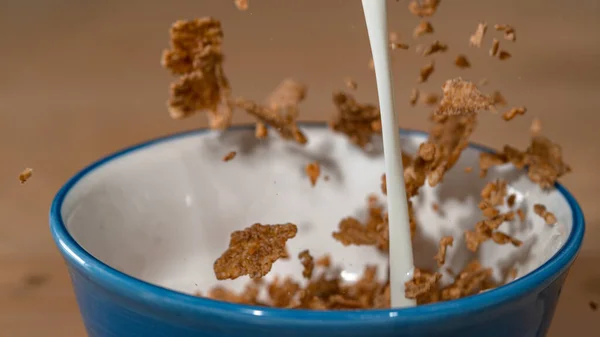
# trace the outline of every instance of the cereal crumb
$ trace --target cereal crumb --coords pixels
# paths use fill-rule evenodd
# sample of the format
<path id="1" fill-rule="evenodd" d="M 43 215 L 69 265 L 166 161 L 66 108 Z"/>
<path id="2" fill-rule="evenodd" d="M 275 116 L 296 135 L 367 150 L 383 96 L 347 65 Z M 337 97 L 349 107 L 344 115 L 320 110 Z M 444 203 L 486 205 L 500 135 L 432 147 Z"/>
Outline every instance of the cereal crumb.
<path id="1" fill-rule="evenodd" d="M 235 6 L 241 11 L 245 11 L 248 9 L 249 5 L 249 0 L 234 0 Z"/>
<path id="2" fill-rule="evenodd" d="M 455 60 L 455 65 L 461 69 L 470 68 L 471 66 L 470 62 L 468 60 L 465 55 L 460 54 L 460 55 L 457 56 Z"/>
<path id="3" fill-rule="evenodd" d="M 235 157 L 237 153 L 236 151 L 231 151 L 222 158 L 222 161 L 227 162 L 235 158 Z"/>
<path id="4" fill-rule="evenodd" d="M 496 56 L 498 52 L 499 46 L 499 42 L 498 40 L 494 38 L 493 41 L 491 49 L 490 47 L 489 55 L 492 56 Z"/>
<path id="5" fill-rule="evenodd" d="M 330 180 L 330 176 L 329 175 L 325 175 L 323 178 L 324 181 L 329 181 Z"/>
<path id="6" fill-rule="evenodd" d="M 395 42 L 391 42 L 390 44 L 390 48 L 393 50 L 400 49 L 406 50 L 409 49 L 409 45 L 407 44 Z"/>
<path id="7" fill-rule="evenodd" d="M 370 70 L 374 70 L 374 60 L 371 58 L 368 64 L 368 66 Z"/>
<path id="8" fill-rule="evenodd" d="M 422 96 L 422 100 L 423 104 L 430 106 L 435 106 L 439 102 L 440 98 L 438 94 L 434 93 L 427 93 Z"/>
<path id="9" fill-rule="evenodd" d="M 535 204 L 534 207 L 534 211 L 538 216 L 542 217 L 547 225 L 552 225 L 556 223 L 557 221 L 556 217 L 553 213 L 548 211 L 544 205 L 539 204 Z"/>
<path id="10" fill-rule="evenodd" d="M 383 194 L 386 195 L 387 195 L 387 190 L 386 175 L 384 174 L 382 174 L 381 179 L 380 187 Z"/>
<path id="11" fill-rule="evenodd" d="M 438 203 L 434 202 L 431 206 L 432 206 L 432 210 L 437 213 L 441 212 L 440 211 L 440 205 Z"/>
<path id="12" fill-rule="evenodd" d="M 322 256 L 316 260 L 315 264 L 320 267 L 324 267 L 326 268 L 331 266 L 331 260 L 330 256 L 326 254 Z"/>
<path id="13" fill-rule="evenodd" d="M 516 194 L 511 194 L 507 199 L 507 203 L 508 207 L 513 207 L 516 201 Z"/>
<path id="14" fill-rule="evenodd" d="M 502 117 L 505 121 L 509 121 L 513 119 L 518 115 L 523 115 L 526 113 L 527 109 L 524 107 L 517 107 L 509 110 L 504 113 L 503 113 Z"/>
<path id="15" fill-rule="evenodd" d="M 439 6 L 440 0 L 412 0 L 408 6 L 409 11 L 414 15 L 420 17 L 429 17 L 433 15 L 436 11 L 438 6 Z"/>
<path id="16" fill-rule="evenodd" d="M 315 186 L 318 179 L 320 175 L 320 165 L 318 161 L 316 161 L 310 163 L 306 165 L 305 170 L 305 172 L 309 178 L 312 186 Z"/>
<path id="17" fill-rule="evenodd" d="M 229 248 L 214 262 L 214 271 L 218 280 L 231 279 L 235 279 L 240 276 L 247 275 L 251 278 L 258 278 L 266 275 L 271 269 L 272 264 L 278 259 L 284 256 L 285 251 L 285 247 L 287 240 L 295 237 L 297 232 L 297 226 L 291 223 L 274 225 L 263 225 L 257 223 L 241 231 L 235 231 L 231 234 Z"/>
<path id="18" fill-rule="evenodd" d="M 413 32 L 413 36 L 416 38 L 424 35 L 433 33 L 434 31 L 433 27 L 430 22 L 422 20 L 417 26 L 416 26 Z"/>
<path id="19" fill-rule="evenodd" d="M 411 94 L 409 99 L 409 103 L 411 106 L 415 106 L 419 98 L 420 93 L 418 89 L 417 88 L 413 88 L 411 91 Z"/>
<path id="20" fill-rule="evenodd" d="M 258 139 L 265 139 L 268 135 L 268 130 L 265 124 L 259 121 L 259 122 L 256 123 L 255 130 L 255 137 Z"/>
<path id="21" fill-rule="evenodd" d="M 506 60 L 512 57 L 512 56 L 509 52 L 502 50 L 500 50 L 498 56 L 500 60 Z"/>
<path id="22" fill-rule="evenodd" d="M 315 264 L 314 265 L 313 257 L 310 255 L 309 250 L 303 250 L 303 251 L 299 253 L 298 257 L 300 260 L 304 268 L 302 273 L 304 278 L 308 279 L 310 280 L 312 276 Z"/>
<path id="23" fill-rule="evenodd" d="M 19 177 L 18 177 L 21 184 L 23 184 L 25 183 L 32 177 L 33 173 L 33 169 L 29 168 L 25 168 L 19 175 Z"/>
<path id="24" fill-rule="evenodd" d="M 347 77 L 346 76 L 345 81 L 346 87 L 350 89 L 355 90 L 357 89 L 357 82 L 352 79 L 353 78 Z"/>
<path id="25" fill-rule="evenodd" d="M 443 52 L 447 51 L 448 47 L 447 45 L 437 40 L 435 40 L 432 44 L 427 47 L 423 52 L 423 56 L 428 56 L 435 53 L 439 52 Z"/>
<path id="26" fill-rule="evenodd" d="M 505 106 L 507 105 L 507 101 L 499 91 L 494 91 L 492 94 L 493 105 L 496 106 Z"/>
<path id="27" fill-rule="evenodd" d="M 471 173 L 473 170 L 473 168 L 469 166 L 470 167 L 465 167 L 464 170 L 465 173 Z"/>
<path id="28" fill-rule="evenodd" d="M 435 256 L 434 259 L 436 260 L 439 267 L 443 266 L 445 262 L 447 250 L 447 247 L 453 245 L 454 240 L 452 236 L 446 236 L 442 238 L 441 238 L 439 242 L 439 248 L 438 252 Z"/>
<path id="29" fill-rule="evenodd" d="M 535 117 L 531 124 L 530 128 L 530 132 L 535 136 L 540 134 L 542 130 L 542 123 L 540 119 L 536 118 Z"/>
<path id="30" fill-rule="evenodd" d="M 420 69 L 420 73 L 418 81 L 419 83 L 423 83 L 427 81 L 430 76 L 433 72 L 435 67 L 434 62 L 432 62 L 424 66 Z"/>
<path id="31" fill-rule="evenodd" d="M 504 33 L 504 38 L 507 40 L 512 41 L 516 41 L 516 34 L 515 30 L 512 26 L 504 24 L 497 24 L 493 27 L 498 31 L 503 31 Z"/>
<path id="32" fill-rule="evenodd" d="M 457 115 L 472 115 L 481 110 L 489 110 L 493 105 L 493 100 L 490 96 L 482 94 L 472 82 L 462 80 L 461 78 L 457 78 L 446 81 L 442 87 L 443 91 L 443 97 L 440 103 L 440 105 L 435 112 L 436 115 L 444 115 L 448 116 Z"/>
<path id="33" fill-rule="evenodd" d="M 593 301 L 589 301 L 589 306 L 592 311 L 596 311 L 598 309 L 598 305 L 597 302 Z"/>
<path id="34" fill-rule="evenodd" d="M 487 24 L 484 22 L 479 22 L 475 32 L 470 36 L 469 43 L 470 46 L 474 46 L 480 49 L 482 41 L 487 29 Z"/>

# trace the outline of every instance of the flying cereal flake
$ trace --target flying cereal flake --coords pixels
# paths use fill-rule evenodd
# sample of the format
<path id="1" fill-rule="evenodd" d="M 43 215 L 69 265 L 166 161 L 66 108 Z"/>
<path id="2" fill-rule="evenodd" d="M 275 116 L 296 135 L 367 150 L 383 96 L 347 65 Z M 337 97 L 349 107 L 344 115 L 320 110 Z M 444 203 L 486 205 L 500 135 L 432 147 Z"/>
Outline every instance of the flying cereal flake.
<path id="1" fill-rule="evenodd" d="M 237 153 L 236 151 L 231 151 L 222 158 L 222 161 L 226 162 L 230 161 L 235 158 L 235 157 Z"/>
<path id="2" fill-rule="evenodd" d="M 492 56 L 496 56 L 498 52 L 499 46 L 499 42 L 498 40 L 494 38 L 493 41 L 491 49 L 490 47 L 489 55 Z"/>
<path id="3" fill-rule="evenodd" d="M 463 69 L 472 67 L 466 56 L 461 54 L 462 55 L 458 55 L 455 60 L 455 65 L 460 68 Z"/>
<path id="4" fill-rule="evenodd" d="M 421 21 L 415 28 L 413 32 L 413 37 L 417 38 L 424 35 L 433 33 L 434 31 L 433 27 L 430 22 L 426 21 Z"/>
<path id="5" fill-rule="evenodd" d="M 475 33 L 470 36 L 469 43 L 470 46 L 474 46 L 478 48 L 482 47 L 481 46 L 482 41 L 487 29 L 487 24 L 484 22 L 480 22 L 477 27 Z"/>
<path id="6" fill-rule="evenodd" d="M 420 69 L 420 73 L 418 81 L 419 83 L 423 83 L 427 81 L 430 76 L 433 72 L 435 68 L 434 62 L 432 60 L 432 62 L 424 66 Z"/>
<path id="7" fill-rule="evenodd" d="M 505 60 L 511 58 L 512 56 L 509 52 L 502 50 L 500 50 L 498 56 L 500 60 Z"/>
<path id="8" fill-rule="evenodd" d="M 27 182 L 32 176 L 33 172 L 33 169 L 29 168 L 25 168 L 19 175 L 19 180 L 21 184 L 23 184 Z"/>
<path id="9" fill-rule="evenodd" d="M 471 115 L 480 110 L 489 110 L 493 105 L 493 98 L 487 95 L 482 94 L 472 82 L 462 80 L 461 78 L 454 78 L 456 79 L 449 80 L 442 86 L 443 92 L 443 97 L 438 108 L 435 113 L 437 115 Z"/>
<path id="10" fill-rule="evenodd" d="M 497 24 L 493 27 L 498 31 L 503 31 L 504 33 L 504 38 L 507 40 L 512 41 L 516 41 L 516 33 L 514 27 L 504 24 Z"/>
<path id="11" fill-rule="evenodd" d="M 241 11 L 245 11 L 248 9 L 249 5 L 249 0 L 234 0 L 234 3 L 237 8 Z"/>
<path id="12" fill-rule="evenodd" d="M 518 115 L 523 115 L 526 113 L 527 109 L 524 107 L 515 107 L 517 108 L 513 108 L 508 111 L 505 112 L 502 117 L 505 121 L 509 121 L 513 119 Z"/>

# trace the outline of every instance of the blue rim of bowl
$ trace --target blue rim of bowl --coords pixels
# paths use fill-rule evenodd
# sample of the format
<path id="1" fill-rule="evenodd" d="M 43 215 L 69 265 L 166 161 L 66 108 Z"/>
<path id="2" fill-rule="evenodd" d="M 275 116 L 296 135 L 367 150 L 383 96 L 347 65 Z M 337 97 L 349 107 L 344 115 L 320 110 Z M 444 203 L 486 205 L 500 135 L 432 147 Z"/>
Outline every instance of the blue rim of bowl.
<path id="1" fill-rule="evenodd" d="M 401 321 L 406 323 L 454 317 L 481 311 L 508 301 L 513 301 L 532 291 L 545 287 L 561 275 L 575 259 L 581 246 L 585 229 L 585 220 L 579 204 L 568 190 L 558 183 L 554 186 L 566 200 L 571 208 L 573 216 L 573 225 L 570 235 L 561 249 L 544 264 L 528 274 L 508 284 L 477 295 L 450 301 L 409 308 L 335 311 L 321 311 L 293 309 L 269 308 L 223 302 L 182 293 L 145 282 L 114 269 L 94 257 L 78 244 L 68 232 L 61 214 L 62 205 L 69 191 L 86 175 L 111 161 L 145 148 L 161 143 L 201 134 L 211 130 L 199 129 L 166 136 L 135 145 L 116 152 L 91 164 L 70 178 L 55 196 L 50 209 L 50 227 L 52 235 L 59 249 L 70 267 L 74 267 L 99 285 L 134 302 L 150 307 L 157 307 L 164 311 L 189 314 L 191 318 L 197 315 L 222 316 L 232 322 L 241 321 L 256 323 L 256 316 L 296 324 L 315 324 L 321 326 L 343 324 L 347 327 L 356 324 L 362 327 L 395 321 Z M 427 136 L 426 132 L 414 130 L 400 129 L 403 135 Z M 471 143 L 468 147 L 485 152 L 495 152 L 488 147 Z M 301 127 L 318 128 L 325 127 L 324 123 L 309 123 L 301 123 Z M 229 130 L 243 130 L 252 128 L 248 125 L 234 126 Z"/>

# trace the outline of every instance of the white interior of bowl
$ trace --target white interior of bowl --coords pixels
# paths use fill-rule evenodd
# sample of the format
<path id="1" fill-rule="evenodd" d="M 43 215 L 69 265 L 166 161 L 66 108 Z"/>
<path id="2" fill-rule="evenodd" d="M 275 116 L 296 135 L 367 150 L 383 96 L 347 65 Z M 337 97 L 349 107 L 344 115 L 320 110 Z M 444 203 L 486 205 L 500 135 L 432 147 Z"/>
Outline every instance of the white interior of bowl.
<path id="1" fill-rule="evenodd" d="M 287 243 L 292 259 L 277 261 L 268 277 L 276 275 L 292 275 L 300 281 L 302 268 L 296 256 L 302 249 L 308 249 L 315 258 L 327 252 L 342 269 L 344 279 L 351 281 L 361 274 L 365 264 L 379 264 L 383 273 L 388 260 L 371 247 L 345 247 L 333 239 L 331 234 L 345 216 L 365 216 L 367 195 L 374 194 L 383 199 L 379 186 L 385 163 L 378 143 L 367 153 L 349 144 L 346 138 L 321 127 L 305 128 L 310 143 L 305 147 L 273 137 L 262 141 L 255 139 L 252 129 L 235 129 L 222 134 L 214 132 L 198 133 L 155 143 L 108 161 L 82 178 L 67 195 L 62 208 L 62 215 L 69 232 L 84 249 L 109 266 L 144 281 L 186 293 L 204 292 L 218 283 L 238 290 L 248 280 L 245 276 L 233 281 L 217 281 L 212 270 L 213 263 L 227 247 L 230 233 L 255 223 L 272 224 L 292 222 L 298 225 L 298 236 Z M 492 170 L 484 180 L 477 177 L 478 149 L 470 148 L 464 152 L 456 166 L 436 188 L 424 187 L 414 201 L 419 230 L 414 242 L 416 266 L 433 268 L 438 239 L 448 234 L 455 237 L 454 246 L 449 249 L 446 266 L 456 271 L 476 256 L 484 265 L 493 267 L 496 280 L 502 280 L 509 269 L 516 266 L 519 277 L 540 266 L 562 247 L 572 228 L 572 212 L 565 198 L 556 190 L 544 191 L 528 180 L 524 172 L 507 165 Z M 527 219 L 503 224 L 499 229 L 525 242 L 519 248 L 487 242 L 482 245 L 477 255 L 467 252 L 463 232 L 483 217 L 477 206 L 481 189 L 489 181 L 497 178 L 507 179 L 511 193 L 518 195 L 515 208 L 522 208 Z M 550 227 L 532 211 L 534 203 L 542 203 L 557 216 L 558 224 Z M 413 154 L 426 136 L 416 133 L 403 134 L 403 150 Z M 316 160 L 321 163 L 321 177 L 313 188 L 304 172 L 305 164 Z M 221 158 L 230 151 L 238 151 L 234 160 L 224 163 Z M 433 211 L 432 203 L 439 204 L 441 212 Z M 464 167 L 474 167 L 473 173 L 465 173 Z"/>

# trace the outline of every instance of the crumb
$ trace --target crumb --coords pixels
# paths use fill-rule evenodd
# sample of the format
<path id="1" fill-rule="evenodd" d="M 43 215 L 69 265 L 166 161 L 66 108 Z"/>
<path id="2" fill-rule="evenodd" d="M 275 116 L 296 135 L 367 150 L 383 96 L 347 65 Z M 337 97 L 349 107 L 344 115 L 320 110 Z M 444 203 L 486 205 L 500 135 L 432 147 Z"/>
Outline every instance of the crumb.
<path id="1" fill-rule="evenodd" d="M 333 94 L 333 101 L 338 110 L 330 124 L 330 128 L 337 132 L 342 133 L 349 137 L 350 141 L 354 144 L 364 149 L 371 141 L 372 135 L 380 132 L 379 126 L 380 118 L 380 114 L 379 110 L 376 106 L 368 104 L 361 104 L 357 102 L 352 95 L 342 92 L 338 92 Z"/>
<path id="2" fill-rule="evenodd" d="M 488 84 L 489 82 L 490 81 L 486 78 L 482 78 L 478 83 L 479 86 L 483 86 Z"/>
<path id="3" fill-rule="evenodd" d="M 355 90 L 357 89 L 357 82 L 352 79 L 353 78 L 348 77 L 344 79 L 346 80 L 345 81 L 346 87 L 350 89 Z"/>
<path id="4" fill-rule="evenodd" d="M 518 209 L 517 212 L 517 214 L 521 222 L 525 221 L 525 217 L 526 218 L 524 213 L 522 209 Z"/>
<path id="5" fill-rule="evenodd" d="M 237 8 L 241 11 L 246 11 L 248 8 L 249 4 L 249 0 L 234 0 L 234 3 Z"/>
<path id="6" fill-rule="evenodd" d="M 455 65 L 460 68 L 463 69 L 472 67 L 466 56 L 461 54 L 462 55 L 458 55 L 455 60 Z"/>
<path id="7" fill-rule="evenodd" d="M 509 121 L 516 117 L 518 115 L 523 115 L 526 113 L 527 109 L 524 107 L 516 107 L 518 108 L 513 108 L 510 110 L 505 112 L 502 116 L 502 117 L 505 121 Z"/>
<path id="8" fill-rule="evenodd" d="M 432 62 L 424 66 L 420 69 L 420 73 L 418 81 L 420 83 L 426 82 L 434 70 L 434 62 Z"/>
<path id="9" fill-rule="evenodd" d="M 556 216 L 551 212 L 547 211 L 546 207 L 543 205 L 539 204 L 535 204 L 533 208 L 535 213 L 539 216 L 542 217 L 547 225 L 552 225 L 556 223 L 557 221 Z"/>
<path id="10" fill-rule="evenodd" d="M 309 178 L 312 186 L 314 187 L 320 175 L 320 166 L 319 162 L 315 161 L 310 163 L 306 165 L 305 170 L 305 172 Z"/>
<path id="11" fill-rule="evenodd" d="M 505 106 L 507 105 L 507 101 L 499 91 L 494 91 L 492 94 L 493 105 L 496 106 Z"/>
<path id="12" fill-rule="evenodd" d="M 255 128 L 255 137 L 258 139 L 263 139 L 267 137 L 268 135 L 268 130 L 265 124 L 261 122 L 257 122 Z"/>
<path id="13" fill-rule="evenodd" d="M 496 56 L 498 52 L 499 46 L 499 42 L 498 40 L 494 38 L 493 41 L 491 49 L 490 47 L 489 55 L 492 56 Z"/>
<path id="14" fill-rule="evenodd" d="M 446 44 L 444 44 L 437 40 L 435 40 L 432 44 L 427 47 L 423 52 L 423 56 L 428 56 L 437 52 L 443 52 L 447 51 L 448 47 Z"/>
<path id="15" fill-rule="evenodd" d="M 512 194 L 508 197 L 507 201 L 507 205 L 512 208 L 514 205 L 516 201 L 516 194 Z"/>
<path id="16" fill-rule="evenodd" d="M 413 88 L 411 92 L 410 98 L 409 99 L 409 103 L 411 106 L 415 106 L 419 98 L 419 94 L 420 94 L 418 89 L 417 88 Z"/>
<path id="17" fill-rule="evenodd" d="M 409 49 L 409 45 L 402 43 L 395 42 L 391 42 L 390 44 L 390 48 L 393 50 L 400 49 L 406 50 Z"/>
<path id="18" fill-rule="evenodd" d="M 323 178 L 324 181 L 329 181 L 330 180 L 330 176 L 329 175 L 325 175 Z"/>
<path id="19" fill-rule="evenodd" d="M 430 106 L 434 106 L 437 105 L 440 99 L 439 95 L 438 95 L 434 93 L 427 93 L 422 96 L 422 100 L 423 104 Z"/>
<path id="20" fill-rule="evenodd" d="M 235 158 L 235 157 L 237 153 L 236 151 L 231 151 L 222 158 L 222 161 L 227 162 Z"/>
<path id="21" fill-rule="evenodd" d="M 473 168 L 469 166 L 470 167 L 465 167 L 464 170 L 465 173 L 471 173 L 473 170 Z"/>
<path id="22" fill-rule="evenodd" d="M 314 264 L 313 257 L 310 255 L 309 250 L 303 250 L 303 251 L 299 253 L 298 258 L 300 259 L 303 266 L 304 267 L 303 272 L 303 277 L 310 280 L 312 276 L 314 268 Z"/>
<path id="23" fill-rule="evenodd" d="M 441 212 L 440 211 L 440 207 L 439 204 L 434 202 L 431 206 L 433 211 L 437 213 Z"/>
<path id="24" fill-rule="evenodd" d="M 33 169 L 29 168 L 25 168 L 19 175 L 19 177 L 18 177 L 21 184 L 23 184 L 25 183 L 32 177 L 33 173 Z"/>
<path id="25" fill-rule="evenodd" d="M 532 121 L 530 128 L 530 132 L 535 136 L 540 134 L 542 129 L 542 124 L 540 119 L 536 118 Z"/>
<path id="26" fill-rule="evenodd" d="M 512 55 L 508 52 L 503 50 L 500 50 L 498 56 L 500 60 L 505 60 L 510 58 L 511 56 Z"/>
<path id="27" fill-rule="evenodd" d="M 331 266 L 331 259 L 329 255 L 324 255 L 322 256 L 316 260 L 315 264 L 318 266 L 327 268 Z"/>
<path id="28" fill-rule="evenodd" d="M 388 37 L 389 43 L 398 41 L 399 37 L 399 34 L 395 32 L 389 32 Z"/>
<path id="29" fill-rule="evenodd" d="M 438 253 L 436 254 L 434 258 L 437 262 L 438 266 L 440 267 L 444 265 L 446 256 L 447 248 L 448 246 L 452 246 L 454 240 L 452 236 L 445 236 L 440 240 Z"/>
<path id="30" fill-rule="evenodd" d="M 382 174 L 381 179 L 380 187 L 383 194 L 386 195 L 387 195 L 387 190 L 386 175 L 384 174 Z"/>
<path id="31" fill-rule="evenodd" d="M 438 6 L 439 6 L 440 0 L 412 0 L 408 6 L 409 11 L 414 15 L 420 17 L 429 17 L 433 15 L 436 11 Z"/>
<path id="32" fill-rule="evenodd" d="M 592 311 L 596 311 L 598 309 L 598 305 L 597 302 L 593 301 L 589 301 L 589 306 Z"/>
<path id="33" fill-rule="evenodd" d="M 480 22 L 477 27 L 475 33 L 470 36 L 469 43 L 470 46 L 474 46 L 478 48 L 482 47 L 481 46 L 482 41 L 487 29 L 487 24 L 484 22 Z"/>
<path id="34" fill-rule="evenodd" d="M 368 66 L 370 70 L 374 70 L 374 60 L 371 58 L 368 64 Z"/>
<path id="35" fill-rule="evenodd" d="M 504 24 L 497 24 L 493 27 L 498 31 L 503 31 L 504 33 L 504 38 L 507 40 L 512 41 L 516 41 L 516 34 L 515 30 L 512 26 Z"/>
<path id="36" fill-rule="evenodd" d="M 235 279 L 243 275 L 249 275 L 250 278 L 256 278 L 264 276 L 269 272 L 273 263 L 284 255 L 287 240 L 295 237 L 297 232 L 297 226 L 290 223 L 282 225 L 262 225 L 257 223 L 241 231 L 236 231 L 231 234 L 229 248 L 214 262 L 214 271 L 218 280 L 231 279 Z"/>
<path id="37" fill-rule="evenodd" d="M 430 22 L 426 21 L 421 21 L 415 28 L 413 32 L 413 37 L 417 38 L 426 34 L 430 34 L 434 32 L 433 26 L 432 26 Z"/>
<path id="38" fill-rule="evenodd" d="M 493 100 L 490 96 L 482 94 L 472 82 L 465 81 L 460 78 L 456 78 L 451 80 L 446 81 L 442 87 L 443 91 L 443 97 L 441 102 L 435 113 L 438 115 L 445 115 L 449 116 L 454 115 L 471 115 L 480 110 L 489 110 L 493 105 Z"/>

